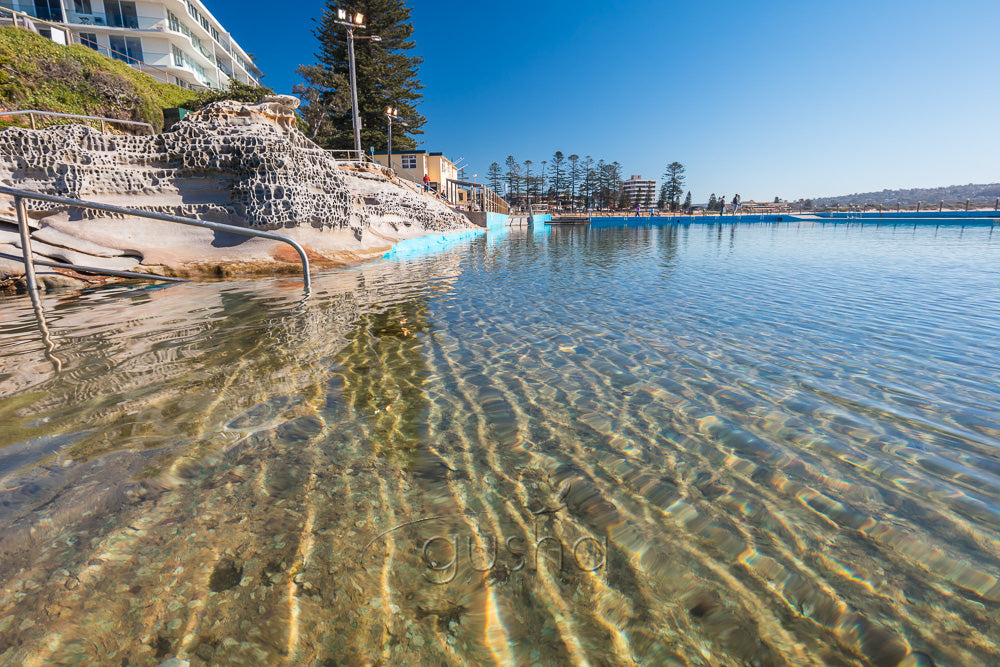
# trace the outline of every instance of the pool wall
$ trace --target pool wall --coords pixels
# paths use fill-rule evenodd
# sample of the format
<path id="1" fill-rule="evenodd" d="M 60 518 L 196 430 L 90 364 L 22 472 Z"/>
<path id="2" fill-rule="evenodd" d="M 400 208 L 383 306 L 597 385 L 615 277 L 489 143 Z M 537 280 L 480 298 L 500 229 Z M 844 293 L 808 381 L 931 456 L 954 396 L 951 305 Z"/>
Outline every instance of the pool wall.
<path id="1" fill-rule="evenodd" d="M 396 243 L 391 250 L 384 254 L 382 258 L 391 259 L 396 259 L 420 257 L 444 250 L 476 237 L 486 232 L 486 228 L 475 228 L 440 234 L 433 234 L 425 236 L 401 241 Z"/>

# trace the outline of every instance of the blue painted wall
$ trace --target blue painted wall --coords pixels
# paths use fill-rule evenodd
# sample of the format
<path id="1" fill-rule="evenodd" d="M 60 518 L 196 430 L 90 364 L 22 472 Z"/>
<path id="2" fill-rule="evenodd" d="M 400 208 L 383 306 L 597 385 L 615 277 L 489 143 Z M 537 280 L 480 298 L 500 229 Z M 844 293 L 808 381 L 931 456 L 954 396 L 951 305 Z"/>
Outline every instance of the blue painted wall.
<path id="1" fill-rule="evenodd" d="M 505 214 L 491 212 L 487 214 L 487 223 L 486 225 L 487 229 L 492 229 L 500 227 L 506 227 L 509 220 L 509 215 Z"/>
<path id="2" fill-rule="evenodd" d="M 387 259 L 396 259 L 420 257 L 444 250 L 485 233 L 487 229 L 481 228 L 476 228 L 441 234 L 433 234 L 417 238 L 403 240 L 395 244 L 383 257 Z"/>
<path id="3" fill-rule="evenodd" d="M 918 219 L 925 219 L 942 218 L 946 219 L 967 218 L 987 218 L 1000 219 L 1000 212 L 996 211 L 922 211 L 918 213 L 914 211 L 886 211 L 882 213 L 876 212 L 857 213 L 833 212 L 815 213 L 817 217 L 833 219 L 872 220 L 891 218 Z"/>

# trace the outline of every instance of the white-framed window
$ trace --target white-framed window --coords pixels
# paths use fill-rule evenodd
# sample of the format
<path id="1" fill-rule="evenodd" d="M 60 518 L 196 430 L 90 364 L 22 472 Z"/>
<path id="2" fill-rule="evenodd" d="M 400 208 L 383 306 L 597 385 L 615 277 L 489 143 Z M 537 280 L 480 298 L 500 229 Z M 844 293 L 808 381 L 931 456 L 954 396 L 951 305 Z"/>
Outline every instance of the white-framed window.
<path id="1" fill-rule="evenodd" d="M 417 160 L 416 155 L 401 155 L 401 167 L 404 169 L 415 169 L 417 166 Z"/>
<path id="2" fill-rule="evenodd" d="M 90 33 L 80 32 L 80 43 L 94 50 L 99 50 L 99 46 L 96 33 Z"/>

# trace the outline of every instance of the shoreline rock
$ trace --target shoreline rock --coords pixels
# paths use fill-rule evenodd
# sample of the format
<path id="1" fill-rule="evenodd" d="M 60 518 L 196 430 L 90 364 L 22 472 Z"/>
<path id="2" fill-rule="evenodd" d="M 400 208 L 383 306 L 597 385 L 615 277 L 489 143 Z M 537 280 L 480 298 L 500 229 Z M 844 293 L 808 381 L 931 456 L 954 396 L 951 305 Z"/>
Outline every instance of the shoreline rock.
<path id="1" fill-rule="evenodd" d="M 397 184 L 378 171 L 343 170 L 332 155 L 309 140 L 296 128 L 296 97 L 272 96 L 256 106 L 230 101 L 216 103 L 190 115 L 159 136 L 108 135 L 87 126 L 71 125 L 34 130 L 13 127 L 0 132 L 0 183 L 22 189 L 276 232 L 300 242 L 315 265 L 346 266 L 379 257 L 400 240 L 473 228 L 468 219 L 437 200 Z M 284 243 L 175 224 L 28 201 L 35 257 L 95 267 L 181 277 L 209 277 L 299 272 L 298 255 Z M 0 205 L 0 252 L 21 256 L 13 202 L 5 197 Z M 20 262 L 0 258 L 0 284 L 15 284 L 23 271 Z M 77 277 L 61 269 L 39 269 L 45 275 L 59 274 L 68 278 L 42 281 L 62 284 Z"/>

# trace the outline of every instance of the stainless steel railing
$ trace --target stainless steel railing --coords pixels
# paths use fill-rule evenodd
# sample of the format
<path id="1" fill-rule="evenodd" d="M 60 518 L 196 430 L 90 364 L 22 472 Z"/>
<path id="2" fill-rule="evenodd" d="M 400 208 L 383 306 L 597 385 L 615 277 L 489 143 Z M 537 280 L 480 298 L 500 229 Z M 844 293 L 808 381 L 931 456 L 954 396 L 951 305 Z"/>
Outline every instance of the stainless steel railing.
<path id="1" fill-rule="evenodd" d="M 282 242 L 292 246 L 299 255 L 303 268 L 303 278 L 304 288 L 308 296 L 311 289 L 311 282 L 309 262 L 304 249 L 293 239 L 278 234 L 230 225 L 111 205 L 40 193 L 3 186 L 0 186 L 0 194 L 13 196 L 18 222 L 27 286 L 30 293 L 38 289 L 34 268 L 26 204 L 29 199 L 75 207 L 97 210 L 124 215 L 151 219 L 228 232 L 240 235 L 264 238 Z M 75 267 L 93 273 L 100 273 L 100 270 L 84 267 Z M 152 279 L 159 279 L 155 276 L 148 276 Z"/>

